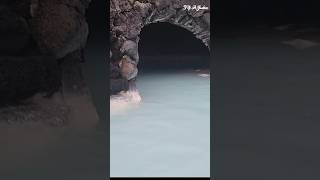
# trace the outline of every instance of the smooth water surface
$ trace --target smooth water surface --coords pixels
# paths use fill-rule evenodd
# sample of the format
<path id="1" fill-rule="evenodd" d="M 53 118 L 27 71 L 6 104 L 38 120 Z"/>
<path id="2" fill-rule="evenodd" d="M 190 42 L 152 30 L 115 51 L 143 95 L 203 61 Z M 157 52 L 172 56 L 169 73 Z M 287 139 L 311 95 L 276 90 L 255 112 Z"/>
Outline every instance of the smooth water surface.
<path id="1" fill-rule="evenodd" d="M 157 72 L 140 74 L 137 82 L 137 86 L 142 97 L 142 101 L 138 104 L 119 101 L 115 98 L 111 98 L 111 134 L 110 139 L 111 143 L 110 147 L 111 165 L 111 177 L 183 177 L 206 177 L 210 176 L 210 76 L 193 71 L 173 71 L 171 72 Z"/>

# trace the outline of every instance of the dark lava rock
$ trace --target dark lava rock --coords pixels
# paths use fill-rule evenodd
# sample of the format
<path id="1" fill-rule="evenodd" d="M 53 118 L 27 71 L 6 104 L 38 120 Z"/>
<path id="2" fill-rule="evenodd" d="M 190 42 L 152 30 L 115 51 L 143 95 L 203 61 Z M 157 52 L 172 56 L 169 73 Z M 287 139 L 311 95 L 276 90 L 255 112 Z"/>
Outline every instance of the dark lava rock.
<path id="1" fill-rule="evenodd" d="M 61 79 L 60 70 L 58 64 L 54 59 L 47 57 L 0 57 L 0 106 L 19 102 L 19 101 L 30 97 L 37 93 L 41 92 L 45 93 L 49 96 L 59 89 L 61 85 Z"/>
<path id="2" fill-rule="evenodd" d="M 109 95 L 113 95 L 119 93 L 121 91 L 127 91 L 129 88 L 129 84 L 127 80 L 123 79 L 111 79 L 110 82 L 110 84 L 112 84 L 110 87 L 110 92 L 111 94 Z"/>
<path id="3" fill-rule="evenodd" d="M 81 94 L 86 93 L 86 84 L 84 81 L 84 77 L 82 72 L 81 63 L 83 60 L 83 52 L 82 50 L 78 50 L 76 51 L 71 53 L 67 55 L 63 58 L 59 60 L 61 69 L 62 77 L 63 89 L 62 89 L 64 94 L 70 93 L 75 94 Z"/>
<path id="4" fill-rule="evenodd" d="M 81 49 L 86 45 L 87 37 L 89 32 L 87 23 L 85 17 L 84 10 L 87 6 L 87 4 L 83 4 L 82 1 L 73 1 L 47 0 L 39 1 L 38 8 L 34 9 L 34 17 L 30 20 L 34 37 L 34 38 L 43 54 L 51 55 L 57 58 L 62 58 L 68 54 L 79 49 Z"/>
<path id="5" fill-rule="evenodd" d="M 193 33 L 195 37 L 201 40 L 208 48 L 210 50 L 209 44 L 210 44 L 210 0 L 110 0 L 110 30 L 111 48 L 112 54 L 110 59 L 111 69 L 111 89 L 117 89 L 121 87 L 121 83 L 113 84 L 117 82 L 115 79 L 135 79 L 137 75 L 137 71 L 136 67 L 139 62 L 138 46 L 140 33 L 143 27 L 149 24 L 161 22 L 169 23 L 183 28 Z M 209 9 L 196 11 L 195 10 L 189 11 L 183 8 L 184 5 L 205 5 Z M 133 61 L 132 66 L 128 63 L 118 69 L 119 62 L 123 61 L 123 59 L 129 59 Z M 116 77 L 119 73 L 121 77 Z"/>

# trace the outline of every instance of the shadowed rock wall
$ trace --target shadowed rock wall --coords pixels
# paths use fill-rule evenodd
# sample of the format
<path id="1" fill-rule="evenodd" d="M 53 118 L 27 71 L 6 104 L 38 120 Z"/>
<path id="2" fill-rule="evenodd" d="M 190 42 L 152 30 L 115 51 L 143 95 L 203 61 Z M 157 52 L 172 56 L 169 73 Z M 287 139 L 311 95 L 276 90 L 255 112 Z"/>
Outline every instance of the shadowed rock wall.
<path id="1" fill-rule="evenodd" d="M 79 103 L 83 103 L 91 107 L 90 112 L 77 112 L 80 113 L 91 113 L 92 120 L 97 117 L 90 95 L 82 74 L 81 64 L 84 60 L 83 53 L 89 31 L 85 17 L 85 13 L 91 0 L 5 0 L 0 2 L 0 113 L 0 121 L 4 121 L 11 122 L 15 120 L 20 121 L 26 120 L 43 121 L 50 119 L 59 123 L 70 119 L 70 115 L 80 110 L 71 101 L 77 98 Z M 46 111 L 53 107 L 53 113 L 43 113 L 45 112 L 42 106 L 47 106 Z M 64 109 L 59 112 L 59 108 Z"/>

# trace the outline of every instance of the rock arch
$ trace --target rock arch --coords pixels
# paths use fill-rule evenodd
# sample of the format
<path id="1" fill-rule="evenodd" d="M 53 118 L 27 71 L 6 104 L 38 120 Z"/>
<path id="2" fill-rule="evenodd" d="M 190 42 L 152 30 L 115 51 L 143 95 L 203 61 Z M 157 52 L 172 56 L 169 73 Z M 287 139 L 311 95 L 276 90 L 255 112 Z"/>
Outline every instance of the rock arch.
<path id="1" fill-rule="evenodd" d="M 129 82 L 134 81 L 138 73 L 137 65 L 139 62 L 138 46 L 140 33 L 143 27 L 153 23 L 166 22 L 179 26 L 188 30 L 194 34 L 196 38 L 200 39 L 208 48 L 210 51 L 210 1 L 208 0 L 196 1 L 184 0 L 112 0 L 110 6 L 110 36 L 111 43 L 110 56 L 111 78 L 111 92 L 116 92 L 116 90 L 126 90 L 129 86 Z M 199 5 L 208 7 L 208 10 L 186 10 L 183 5 Z"/>

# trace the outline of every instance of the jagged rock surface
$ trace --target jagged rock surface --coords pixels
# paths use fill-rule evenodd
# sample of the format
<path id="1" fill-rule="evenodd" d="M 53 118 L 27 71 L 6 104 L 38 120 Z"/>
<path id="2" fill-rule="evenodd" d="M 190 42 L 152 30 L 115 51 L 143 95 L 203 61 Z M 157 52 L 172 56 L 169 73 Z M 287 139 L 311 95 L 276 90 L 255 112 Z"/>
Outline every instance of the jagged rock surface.
<path id="1" fill-rule="evenodd" d="M 199 0 L 195 1 L 187 0 L 111 0 L 110 13 L 110 37 L 112 45 L 110 55 L 111 53 L 110 63 L 112 68 L 111 79 L 111 89 L 115 89 L 120 86 L 116 82 L 122 81 L 120 79 L 128 81 L 135 78 L 137 74 L 137 65 L 139 61 L 138 49 L 139 37 L 142 28 L 148 24 L 160 22 L 167 22 L 189 30 L 209 48 L 210 43 L 210 0 Z M 184 5 L 200 5 L 208 7 L 209 9 L 196 11 L 194 10 L 188 11 L 183 8 Z M 120 63 L 125 60 L 126 64 L 131 63 L 131 66 L 119 67 L 125 63 Z"/>

